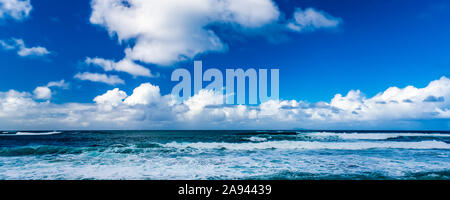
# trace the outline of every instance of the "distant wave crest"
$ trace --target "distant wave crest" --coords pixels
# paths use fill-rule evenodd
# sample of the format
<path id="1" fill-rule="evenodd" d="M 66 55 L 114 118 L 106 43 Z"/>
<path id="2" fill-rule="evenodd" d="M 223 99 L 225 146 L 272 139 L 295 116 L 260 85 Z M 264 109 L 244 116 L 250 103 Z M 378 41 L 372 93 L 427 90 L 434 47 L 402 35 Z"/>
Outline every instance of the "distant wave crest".
<path id="1" fill-rule="evenodd" d="M 442 134 L 420 133 L 342 133 L 322 132 L 319 132 L 315 133 L 310 133 L 306 134 L 306 135 L 314 137 L 335 137 L 346 140 L 354 139 L 355 140 L 383 140 L 396 138 L 401 137 L 450 137 L 450 134 Z"/>
<path id="2" fill-rule="evenodd" d="M 174 148 L 184 148 L 207 149 L 218 149 L 241 150 L 249 150 L 272 149 L 292 150 L 295 149 L 323 149 L 346 150 L 353 150 L 376 149 L 376 148 L 383 149 L 450 149 L 450 144 L 440 141 L 432 141 L 410 142 L 319 142 L 297 141 L 289 141 L 272 141 L 256 143 L 226 143 L 214 142 L 182 143 L 176 142 L 168 143 L 162 146 Z"/>
<path id="3" fill-rule="evenodd" d="M 53 132 L 18 132 L 14 134 L 12 132 L 11 134 L 7 132 L 3 132 L 3 134 L 0 134 L 0 136 L 35 136 L 46 135 L 50 135 L 59 134 L 63 132 L 51 131 Z"/>

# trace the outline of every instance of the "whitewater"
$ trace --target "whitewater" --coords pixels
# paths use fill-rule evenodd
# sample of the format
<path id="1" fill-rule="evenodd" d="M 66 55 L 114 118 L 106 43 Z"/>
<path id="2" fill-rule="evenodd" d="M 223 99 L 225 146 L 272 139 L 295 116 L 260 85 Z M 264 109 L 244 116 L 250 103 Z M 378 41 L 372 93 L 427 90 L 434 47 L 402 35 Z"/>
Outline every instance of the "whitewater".
<path id="1" fill-rule="evenodd" d="M 397 179 L 415 180 L 420 179 L 450 180 L 450 132 L 402 131 L 233 131 L 3 131 L 0 135 L 0 179 L 16 180 L 21 179 L 44 179 L 69 180 L 92 179 L 146 179 L 150 180 L 173 179 L 310 179 L 368 179 L 372 180 Z"/>

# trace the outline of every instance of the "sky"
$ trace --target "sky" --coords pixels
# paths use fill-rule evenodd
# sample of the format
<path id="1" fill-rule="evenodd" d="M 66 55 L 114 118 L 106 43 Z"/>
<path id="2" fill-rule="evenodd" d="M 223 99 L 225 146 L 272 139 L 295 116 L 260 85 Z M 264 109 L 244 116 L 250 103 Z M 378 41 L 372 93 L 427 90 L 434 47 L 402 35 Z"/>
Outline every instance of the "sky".
<path id="1" fill-rule="evenodd" d="M 37 129 L 42 130 L 65 129 L 405 129 L 450 130 L 450 23 L 450 2 L 441 0 L 422 1 L 416 0 L 368 0 L 364 1 L 348 0 L 258 0 L 195 0 L 191 1 L 171 0 L 164 1 L 148 0 L 82 0 L 70 2 L 51 0 L 0 0 L 0 130 Z M 177 82 L 169 81 L 173 70 L 184 67 L 192 72 L 194 60 L 202 60 L 204 70 L 214 67 L 223 71 L 228 68 L 280 69 L 280 95 L 277 101 L 261 102 L 257 105 L 222 105 L 223 93 L 203 90 L 184 102 L 174 102 L 169 93 Z"/>

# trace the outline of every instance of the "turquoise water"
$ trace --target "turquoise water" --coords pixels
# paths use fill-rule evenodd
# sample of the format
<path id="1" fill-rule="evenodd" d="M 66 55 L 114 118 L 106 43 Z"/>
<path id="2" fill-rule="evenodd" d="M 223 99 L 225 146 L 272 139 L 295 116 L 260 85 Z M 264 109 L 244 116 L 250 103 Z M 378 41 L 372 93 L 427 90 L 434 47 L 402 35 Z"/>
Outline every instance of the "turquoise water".
<path id="1" fill-rule="evenodd" d="M 422 132 L 354 131 L 325 132 L 319 131 L 78 131 L 22 132 L 10 131 L 12 132 L 0 132 L 0 179 L 158 179 L 367 179 L 450 179 L 450 132 Z"/>

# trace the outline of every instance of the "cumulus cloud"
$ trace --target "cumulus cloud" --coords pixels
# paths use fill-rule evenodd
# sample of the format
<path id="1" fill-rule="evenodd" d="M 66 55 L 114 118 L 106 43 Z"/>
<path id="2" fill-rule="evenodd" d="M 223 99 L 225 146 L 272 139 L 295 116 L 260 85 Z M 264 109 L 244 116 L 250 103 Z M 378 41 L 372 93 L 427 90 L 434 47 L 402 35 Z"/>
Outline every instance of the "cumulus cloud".
<path id="1" fill-rule="evenodd" d="M 34 98 L 43 100 L 47 100 L 51 99 L 52 95 L 51 87 L 54 87 L 66 89 L 68 88 L 69 84 L 64 81 L 66 80 L 62 80 L 58 81 L 54 81 L 50 82 L 45 86 L 40 86 L 36 87 L 34 91 L 33 90 Z"/>
<path id="2" fill-rule="evenodd" d="M 256 106 L 242 105 L 226 105 L 222 104 L 224 98 L 223 94 L 207 90 L 202 90 L 196 95 L 181 103 L 175 103 L 171 95 L 162 95 L 158 86 L 150 83 L 144 83 L 135 88 L 131 95 L 117 88 L 108 91 L 94 98 L 93 103 L 81 104 L 77 103 L 55 104 L 35 101 L 32 94 L 12 90 L 5 92 L 0 92 L 0 127 L 4 129 L 30 128 L 57 129 L 185 129 L 271 129 L 309 128 L 313 129 L 340 128 L 351 128 L 356 125 L 360 128 L 382 128 L 387 127 L 410 128 L 425 121 L 436 120 L 447 121 L 447 126 L 450 126 L 450 79 L 443 77 L 438 80 L 432 81 L 428 86 L 421 88 L 410 86 L 404 88 L 392 87 L 372 97 L 366 97 L 361 91 L 353 90 L 344 95 L 338 94 L 328 102 L 309 103 L 296 100 L 271 100 Z M 434 101 L 429 101 L 430 96 L 436 97 Z"/>
<path id="3" fill-rule="evenodd" d="M 397 87 L 391 87 L 371 98 L 367 98 L 359 91 L 351 91 L 345 96 L 338 94 L 331 101 L 330 106 L 334 107 L 339 109 L 341 117 L 344 116 L 349 120 L 374 120 L 382 118 L 389 119 L 399 119 L 408 118 L 425 119 L 442 117 L 439 113 L 446 109 L 448 110 L 450 101 L 446 100 L 450 95 L 450 79 L 443 77 L 441 79 L 433 81 L 425 88 L 418 88 L 411 86 L 402 89 Z"/>
<path id="4" fill-rule="evenodd" d="M 125 51 L 125 60 L 130 60 L 166 66 L 177 62 L 191 59 L 200 54 L 210 52 L 222 52 L 227 50 L 228 46 L 218 35 L 213 27 L 219 23 L 222 27 L 229 27 L 237 33 L 248 32 L 256 33 L 260 30 L 277 29 L 269 33 L 278 33 L 289 30 L 297 32 L 312 31 L 320 29 L 337 27 L 343 20 L 330 15 L 323 11 L 318 11 L 311 7 L 305 10 L 297 8 L 292 19 L 286 20 L 276 4 L 273 0 L 195 0 L 191 1 L 179 0 L 91 0 L 91 10 L 90 23 L 103 27 L 109 32 L 110 36 L 117 37 L 119 43 L 129 43 Z"/>
<path id="5" fill-rule="evenodd" d="M 312 8 L 308 8 L 304 10 L 297 8 L 294 14 L 293 18 L 290 23 L 286 24 L 288 28 L 294 31 L 300 32 L 305 31 L 313 31 L 317 29 L 331 28 L 335 28 L 341 23 L 342 19 L 334 17 L 322 11 L 318 11 Z"/>
<path id="6" fill-rule="evenodd" d="M 108 71 L 114 71 L 125 72 L 135 76 L 155 77 L 158 75 L 155 75 L 151 74 L 150 70 L 146 68 L 143 66 L 139 65 L 132 61 L 128 59 L 124 59 L 118 62 L 116 62 L 112 60 L 108 60 L 100 58 L 88 58 L 90 57 L 86 58 L 85 63 L 89 65 L 95 65 L 101 67 L 103 70 Z"/>
<path id="7" fill-rule="evenodd" d="M 204 109 L 208 106 L 215 105 L 222 105 L 224 101 L 224 95 L 221 93 L 216 92 L 211 90 L 200 90 L 198 94 L 193 96 L 186 100 L 183 104 L 187 106 L 187 111 L 184 116 L 188 118 L 188 119 L 192 119 L 202 113 Z"/>
<path id="8" fill-rule="evenodd" d="M 135 105 L 140 104 L 145 105 L 150 104 L 150 103 L 159 101 L 161 97 L 160 92 L 159 86 L 155 86 L 149 83 L 146 83 L 142 84 L 133 90 L 133 94 L 125 99 L 124 102 L 125 103 L 129 105 Z"/>
<path id="9" fill-rule="evenodd" d="M 218 23 L 235 25 L 245 28 L 258 28 L 278 20 L 280 13 L 275 3 L 270 0 L 196 0 L 192 1 L 176 0 L 161 1 L 157 0 L 93 0 L 91 4 L 92 12 L 89 22 L 106 28 L 111 35 L 116 35 L 120 42 L 132 40 L 135 45 L 125 50 L 127 59 L 138 60 L 143 62 L 164 65 L 169 65 L 175 62 L 193 58 L 197 54 L 212 51 L 220 52 L 225 50 L 226 46 L 212 29 L 207 26 Z"/>
<path id="10" fill-rule="evenodd" d="M 80 80 L 85 80 L 94 82 L 98 82 L 105 83 L 111 85 L 124 84 L 125 82 L 117 76 L 115 75 L 109 75 L 97 73 L 84 72 L 82 73 L 78 73 L 73 77 Z"/>
<path id="11" fill-rule="evenodd" d="M 29 16 L 29 14 L 32 9 L 32 4 L 31 6 L 30 0 L 0 0 L 0 18 L 10 17 L 13 19 L 17 20 L 21 20 Z"/>
<path id="12" fill-rule="evenodd" d="M 11 91 L 4 92 L 0 92 L 0 111 L 1 109 L 0 116 L 3 118 L 8 119 L 8 115 L 12 115 L 12 119 L 14 119 L 14 116 L 20 115 L 23 116 L 27 115 L 26 108 L 29 107 L 34 106 L 37 104 L 31 97 L 33 96 L 28 93 L 24 92 L 20 92 L 13 90 L 9 90 Z"/>
<path id="13" fill-rule="evenodd" d="M 35 57 L 44 56 L 50 54 L 50 50 L 49 52 L 45 47 L 38 46 L 34 47 L 26 47 L 25 42 L 21 39 L 20 39 L 13 38 L 8 41 L 2 40 L 0 40 L 0 46 L 5 50 L 16 50 L 18 55 L 22 57 L 34 56 Z"/>
<path id="14" fill-rule="evenodd" d="M 98 96 L 94 98 L 94 103 L 95 101 L 98 105 L 103 106 L 103 109 L 101 110 L 110 110 L 120 105 L 127 96 L 127 94 L 123 91 L 122 91 L 117 88 L 116 88 L 112 90 L 108 90 L 105 94 L 101 95 Z"/>
<path id="15" fill-rule="evenodd" d="M 50 99 L 52 94 L 51 95 L 51 90 L 47 87 L 40 86 L 40 87 L 35 88 L 35 90 L 33 92 L 36 99 Z"/>

